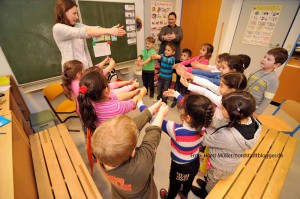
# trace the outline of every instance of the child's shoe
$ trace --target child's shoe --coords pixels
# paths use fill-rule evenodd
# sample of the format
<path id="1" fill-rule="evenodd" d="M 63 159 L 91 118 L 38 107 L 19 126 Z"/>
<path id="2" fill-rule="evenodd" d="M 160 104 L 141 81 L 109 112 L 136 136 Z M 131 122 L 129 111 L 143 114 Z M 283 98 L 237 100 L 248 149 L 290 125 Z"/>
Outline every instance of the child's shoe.
<path id="1" fill-rule="evenodd" d="M 206 184 L 206 181 L 202 180 L 203 179 L 198 178 L 196 181 L 198 185 L 202 188 L 205 188 Z"/>
<path id="2" fill-rule="evenodd" d="M 197 196 L 202 199 L 206 198 L 206 197 L 208 194 L 206 190 L 204 189 L 206 188 L 201 188 L 201 189 L 195 186 L 192 186 L 191 190 L 193 194 Z"/>
<path id="3" fill-rule="evenodd" d="M 166 199 L 168 194 L 168 193 L 166 189 L 162 188 L 161 190 L 160 188 L 160 195 L 161 199 Z"/>
<path id="4" fill-rule="evenodd" d="M 150 92 L 150 99 L 153 99 L 154 98 L 154 94 L 153 93 L 151 94 Z"/>
<path id="5" fill-rule="evenodd" d="M 173 108 L 176 106 L 177 102 L 174 101 L 171 105 L 170 107 Z"/>

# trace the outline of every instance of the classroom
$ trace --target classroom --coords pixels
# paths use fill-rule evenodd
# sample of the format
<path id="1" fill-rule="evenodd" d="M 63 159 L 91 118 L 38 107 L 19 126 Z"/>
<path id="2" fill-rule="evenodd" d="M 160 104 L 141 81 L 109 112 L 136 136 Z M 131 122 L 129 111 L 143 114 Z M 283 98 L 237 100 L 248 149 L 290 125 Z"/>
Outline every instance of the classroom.
<path id="1" fill-rule="evenodd" d="M 0 143 L 0 151 L 3 155 L 0 159 L 0 198 L 166 198 L 170 194 L 170 198 L 299 198 L 300 160 L 299 130 L 300 92 L 298 88 L 300 77 L 300 0 L 218 0 L 214 1 L 196 0 L 49 0 L 29 0 L 15 1 L 5 0 L 0 2 L 0 26 L 4 29 L 0 35 L 0 95 Z M 114 131 L 131 129 L 130 124 L 140 133 L 131 138 L 137 147 L 122 163 L 113 165 L 114 160 L 101 156 L 110 149 L 101 146 L 111 142 L 104 142 L 101 136 L 106 135 L 113 139 Z M 212 140 L 225 132 L 238 133 L 244 143 L 223 143 L 220 150 Z M 95 77 L 99 80 L 93 91 L 102 93 L 108 99 L 101 99 L 97 94 L 93 95 L 88 82 Z M 211 172 L 219 171 L 215 164 L 227 164 L 231 168 L 213 177 Z M 76 6 L 69 10 L 62 11 L 54 7 L 64 1 Z M 250 125 L 256 128 L 247 139 L 240 129 Z M 131 164 L 137 167 L 132 177 L 123 171 Z M 227 151 L 222 149 L 226 145 L 240 145 L 239 151 Z M 191 108 L 197 116 L 188 111 L 193 104 L 193 100 L 202 100 L 202 106 Z M 55 15 L 55 11 L 64 12 L 67 22 Z M 143 156 L 147 147 L 151 147 L 151 158 Z M 78 35 L 76 40 L 64 39 L 72 34 Z M 240 97 L 237 104 L 228 106 L 235 101 L 234 94 Z M 249 64 L 242 58 L 243 54 L 250 58 Z M 71 64 L 79 71 L 72 74 Z M 238 106 L 231 112 L 240 116 L 232 116 L 229 109 Z M 266 88 L 263 94 L 260 90 L 260 85 Z M 271 65 L 266 64 L 270 59 L 274 59 Z M 186 138 L 191 131 L 194 137 Z M 58 106 L 63 110 L 64 114 L 59 113 Z M 108 108 L 115 110 L 111 116 Z M 113 108 L 113 102 L 121 104 Z M 187 61 L 182 58 L 186 51 Z M 104 70 L 93 69 L 95 65 Z M 225 142 L 232 138 L 224 137 Z M 231 88 L 228 82 L 234 82 Z M 68 97 L 67 83 L 70 89 Z M 121 125 L 126 120 L 126 127 Z M 227 89 L 222 91 L 224 84 Z M 141 163 L 133 164 L 134 160 Z M 153 67 L 149 73 L 149 66 Z M 227 119 L 223 113 L 227 112 Z"/>

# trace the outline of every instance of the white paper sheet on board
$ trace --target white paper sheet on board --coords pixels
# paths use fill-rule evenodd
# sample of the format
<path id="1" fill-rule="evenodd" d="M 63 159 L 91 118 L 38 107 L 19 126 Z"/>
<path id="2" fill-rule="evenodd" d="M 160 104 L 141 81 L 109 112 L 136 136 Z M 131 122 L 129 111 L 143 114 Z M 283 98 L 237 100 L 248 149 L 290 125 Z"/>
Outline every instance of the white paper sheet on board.
<path id="1" fill-rule="evenodd" d="M 104 56 L 111 55 L 111 51 L 110 44 L 109 44 L 106 42 L 102 43 L 96 43 L 93 47 L 94 52 L 95 56 L 95 57 L 99 57 Z"/>

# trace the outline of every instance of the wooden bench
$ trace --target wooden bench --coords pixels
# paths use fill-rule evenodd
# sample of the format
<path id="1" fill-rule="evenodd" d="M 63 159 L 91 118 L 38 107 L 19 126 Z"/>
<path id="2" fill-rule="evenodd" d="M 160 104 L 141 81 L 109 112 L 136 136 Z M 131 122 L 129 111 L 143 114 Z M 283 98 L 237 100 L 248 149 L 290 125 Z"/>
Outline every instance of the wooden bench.
<path id="1" fill-rule="evenodd" d="M 224 180 L 220 180 L 212 190 L 207 197 L 208 199 L 229 198 L 229 199 L 236 198 L 264 198 L 268 199 L 273 198 L 278 198 L 280 194 L 297 146 L 298 140 L 286 134 L 278 132 L 274 130 L 270 130 L 266 127 L 263 126 L 260 138 L 257 143 L 252 149 L 245 152 L 245 155 L 249 155 L 244 157 L 241 163 L 234 174 Z M 258 156 L 262 153 L 265 157 Z M 250 158 L 250 153 L 254 156 Z"/>
<path id="2" fill-rule="evenodd" d="M 89 172 L 86 167 L 84 162 L 71 137 L 64 123 L 59 125 L 32 135 L 30 137 L 30 142 L 34 167 L 35 175 L 38 191 L 39 198 L 80 198 L 78 199 L 87 198 L 102 198 Z"/>

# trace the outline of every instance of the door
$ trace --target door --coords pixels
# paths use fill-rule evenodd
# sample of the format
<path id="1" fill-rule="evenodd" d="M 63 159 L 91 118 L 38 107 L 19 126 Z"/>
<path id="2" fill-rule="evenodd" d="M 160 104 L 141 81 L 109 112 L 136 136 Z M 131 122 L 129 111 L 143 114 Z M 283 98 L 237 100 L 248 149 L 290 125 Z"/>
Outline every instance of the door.
<path id="1" fill-rule="evenodd" d="M 197 56 L 201 47 L 203 43 L 208 43 L 213 44 L 214 37 L 220 9 L 221 4 L 221 0 L 208 1 L 206 0 L 184 0 L 182 8 L 182 19 L 181 24 L 183 31 L 183 39 L 181 44 L 181 48 L 188 48 L 193 51 L 192 57 Z"/>
<path id="2" fill-rule="evenodd" d="M 286 1 L 282 0 L 266 0 L 260 1 L 256 0 L 244 0 L 237 27 L 234 37 L 232 45 L 230 50 L 230 54 L 246 54 L 251 57 L 251 63 L 249 67 L 245 72 L 245 75 L 248 76 L 251 72 L 251 71 L 260 69 L 260 62 L 268 50 L 275 47 L 282 47 L 285 39 L 288 33 L 290 27 L 296 14 L 299 4 L 299 0 L 290 0 Z M 242 42 L 251 13 L 254 5 L 282 5 L 282 10 L 281 8 L 280 14 L 272 35 L 267 46 L 262 46 L 246 44 L 242 43 Z"/>

